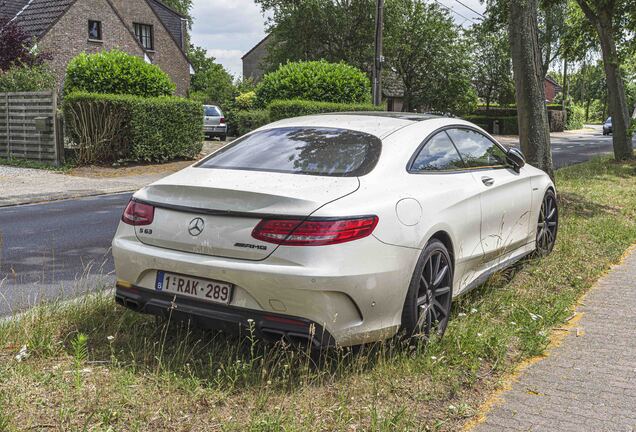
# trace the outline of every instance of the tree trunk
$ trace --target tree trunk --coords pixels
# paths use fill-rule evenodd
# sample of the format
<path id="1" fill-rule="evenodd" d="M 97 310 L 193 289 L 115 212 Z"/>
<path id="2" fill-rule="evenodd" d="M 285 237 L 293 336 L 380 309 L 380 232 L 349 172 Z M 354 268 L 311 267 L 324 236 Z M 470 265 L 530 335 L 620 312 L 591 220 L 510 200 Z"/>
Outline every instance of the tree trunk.
<path id="1" fill-rule="evenodd" d="M 567 60 L 564 60 L 563 67 L 563 76 L 562 103 L 563 119 L 565 127 L 567 128 L 568 119 L 568 115 L 567 111 L 569 86 L 568 83 L 568 64 Z"/>
<path id="2" fill-rule="evenodd" d="M 608 104 L 609 112 L 612 117 L 612 129 L 614 154 L 616 160 L 624 160 L 634 158 L 632 140 L 628 130 L 630 125 L 629 112 L 627 105 L 625 91 L 614 37 L 615 30 L 613 24 L 613 16 L 616 12 L 616 2 L 610 2 L 602 7 L 597 6 L 596 10 L 587 0 L 576 0 L 590 22 L 596 29 L 600 40 L 608 92 Z"/>
<path id="3" fill-rule="evenodd" d="M 547 111 L 545 104 L 545 96 L 542 65 L 541 64 L 541 52 L 539 48 L 537 16 L 538 0 L 511 0 L 509 11 L 509 34 L 516 92 L 516 99 L 518 115 L 519 136 L 521 147 L 529 163 L 543 170 L 554 178 Z"/>
<path id="4" fill-rule="evenodd" d="M 627 104 L 623 80 L 619 63 L 614 36 L 612 17 L 607 14 L 602 12 L 600 15 L 596 26 L 601 44 L 608 91 L 608 103 L 610 115 L 612 116 L 612 130 L 614 154 L 616 160 L 623 160 L 630 159 L 634 157 L 631 137 L 628 132 L 630 124 L 629 108 Z"/>

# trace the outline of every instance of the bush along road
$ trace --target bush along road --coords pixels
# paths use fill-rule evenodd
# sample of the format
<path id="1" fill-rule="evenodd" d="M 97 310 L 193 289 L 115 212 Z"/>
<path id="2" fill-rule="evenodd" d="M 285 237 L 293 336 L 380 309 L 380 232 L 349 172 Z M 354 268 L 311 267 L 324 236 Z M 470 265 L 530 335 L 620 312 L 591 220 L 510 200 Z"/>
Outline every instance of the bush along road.
<path id="1" fill-rule="evenodd" d="M 556 172 L 562 216 L 559 239 L 554 253 L 545 259 L 527 259 L 511 271 L 495 275 L 487 283 L 454 303 L 452 319 L 444 340 L 424 344 L 413 341 L 404 344 L 395 340 L 358 350 L 336 349 L 315 357 L 300 349 L 262 345 L 248 334 L 240 341 L 221 333 L 207 333 L 168 321 L 158 324 L 153 318 L 130 313 L 115 305 L 110 292 L 81 297 L 76 303 L 38 306 L 17 319 L 1 322 L 0 332 L 0 429 L 8 431 L 49 427 L 61 430 L 270 430 L 457 430 L 476 413 L 479 406 L 518 364 L 543 353 L 551 338 L 551 331 L 571 317 L 574 304 L 636 239 L 636 164 L 597 159 Z"/>

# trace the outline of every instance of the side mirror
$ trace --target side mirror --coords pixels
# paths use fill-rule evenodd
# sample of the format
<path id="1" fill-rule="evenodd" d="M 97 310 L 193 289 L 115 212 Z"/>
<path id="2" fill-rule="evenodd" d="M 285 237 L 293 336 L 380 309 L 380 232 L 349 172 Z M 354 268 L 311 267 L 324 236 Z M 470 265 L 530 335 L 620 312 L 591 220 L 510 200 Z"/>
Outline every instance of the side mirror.
<path id="1" fill-rule="evenodd" d="M 526 163 L 524 154 L 519 149 L 515 148 L 509 148 L 507 155 L 507 159 L 510 164 L 514 167 L 517 172 L 519 172 L 521 168 L 525 166 Z"/>

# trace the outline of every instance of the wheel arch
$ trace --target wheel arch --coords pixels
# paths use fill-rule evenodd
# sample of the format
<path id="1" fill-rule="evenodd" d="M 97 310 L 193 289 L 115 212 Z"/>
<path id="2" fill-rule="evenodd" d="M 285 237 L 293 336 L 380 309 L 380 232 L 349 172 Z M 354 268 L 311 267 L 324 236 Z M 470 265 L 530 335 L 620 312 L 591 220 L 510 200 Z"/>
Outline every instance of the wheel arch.
<path id="1" fill-rule="evenodd" d="M 428 242 L 432 240 L 437 240 L 441 242 L 447 249 L 450 256 L 452 263 L 454 269 L 455 267 L 455 255 L 453 243 L 452 239 L 449 233 L 443 230 L 439 230 L 432 234 Z"/>

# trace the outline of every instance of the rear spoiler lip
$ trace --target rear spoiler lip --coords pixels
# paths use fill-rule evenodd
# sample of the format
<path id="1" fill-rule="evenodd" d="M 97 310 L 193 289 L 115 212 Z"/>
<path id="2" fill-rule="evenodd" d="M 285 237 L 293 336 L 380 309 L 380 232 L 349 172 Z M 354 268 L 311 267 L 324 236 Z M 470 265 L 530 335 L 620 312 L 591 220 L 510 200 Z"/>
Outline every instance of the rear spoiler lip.
<path id="1" fill-rule="evenodd" d="M 304 215 L 291 215 L 251 212 L 247 212 L 230 210 L 212 209 L 157 202 L 148 200 L 144 200 L 132 197 L 132 201 L 153 206 L 159 208 L 184 212 L 204 215 L 243 218 L 266 219 L 292 220 L 313 221 L 313 220 L 320 221 L 339 220 L 356 219 L 375 216 L 373 215 L 336 216 L 332 217 L 315 217 Z"/>

